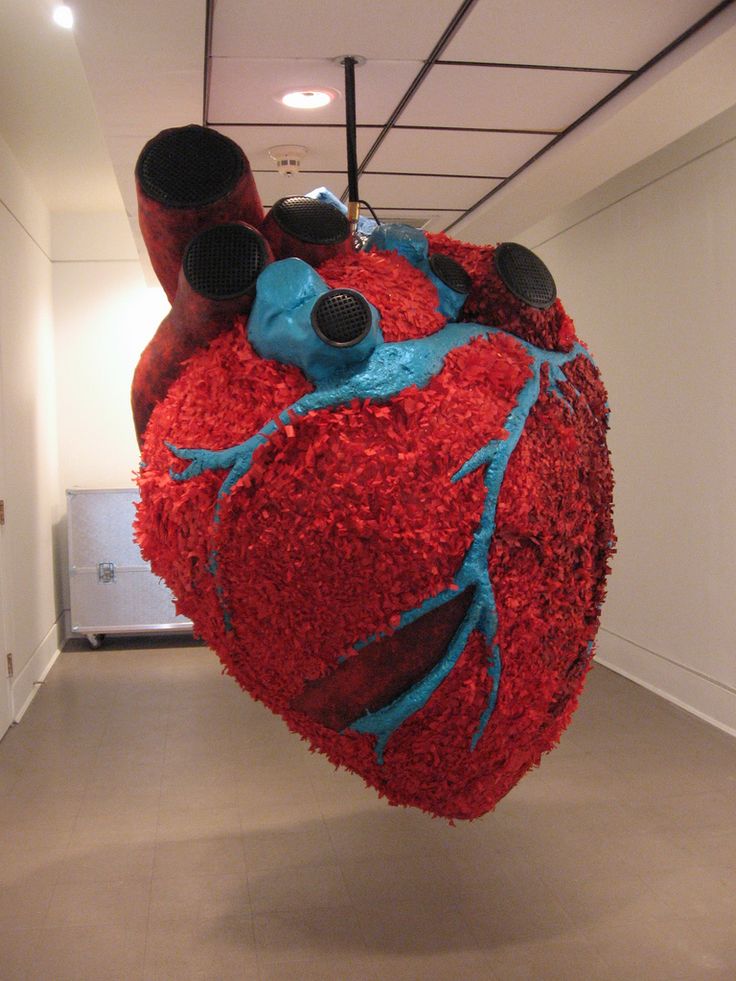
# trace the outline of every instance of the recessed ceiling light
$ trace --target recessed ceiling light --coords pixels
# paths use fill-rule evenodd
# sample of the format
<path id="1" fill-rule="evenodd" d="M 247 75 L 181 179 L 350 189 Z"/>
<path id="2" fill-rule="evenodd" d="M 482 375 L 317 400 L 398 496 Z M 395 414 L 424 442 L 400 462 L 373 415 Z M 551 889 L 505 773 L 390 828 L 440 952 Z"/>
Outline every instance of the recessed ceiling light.
<path id="1" fill-rule="evenodd" d="M 308 89 L 292 90 L 285 93 L 280 97 L 280 101 L 285 105 L 291 108 L 306 109 L 313 109 L 320 108 L 330 103 L 335 98 L 335 93 L 325 89 L 313 89 Z"/>
<path id="2" fill-rule="evenodd" d="M 66 5 L 57 5 L 53 11 L 53 20 L 57 25 L 66 29 L 72 29 L 74 22 L 74 15 L 72 9 Z"/>

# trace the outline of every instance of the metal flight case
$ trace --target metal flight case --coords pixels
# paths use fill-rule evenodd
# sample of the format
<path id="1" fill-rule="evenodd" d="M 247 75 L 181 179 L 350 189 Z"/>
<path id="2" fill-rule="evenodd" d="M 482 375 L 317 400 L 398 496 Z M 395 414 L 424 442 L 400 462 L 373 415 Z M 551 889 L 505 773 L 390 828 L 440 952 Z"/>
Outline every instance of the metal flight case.
<path id="1" fill-rule="evenodd" d="M 99 647 L 105 635 L 145 635 L 166 631 L 186 633 L 192 630 L 191 621 L 176 612 L 172 593 L 141 556 L 133 537 L 133 522 L 139 494 L 136 488 L 105 490 L 76 488 L 67 491 L 67 527 L 71 622 L 72 634 L 85 636 L 92 647 Z"/>

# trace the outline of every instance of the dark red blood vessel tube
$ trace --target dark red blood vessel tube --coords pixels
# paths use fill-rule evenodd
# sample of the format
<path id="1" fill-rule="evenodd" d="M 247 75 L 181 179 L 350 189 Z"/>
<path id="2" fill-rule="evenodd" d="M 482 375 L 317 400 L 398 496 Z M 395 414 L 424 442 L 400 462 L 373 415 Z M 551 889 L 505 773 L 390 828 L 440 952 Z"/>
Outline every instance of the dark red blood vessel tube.
<path id="1" fill-rule="evenodd" d="M 205 230 L 192 240 L 185 252 L 178 277 L 178 285 L 171 310 L 142 354 L 134 374 L 131 399 L 136 432 L 140 446 L 150 416 L 156 404 L 163 399 L 171 384 L 179 375 L 184 361 L 232 325 L 236 315 L 248 312 L 252 303 L 258 274 L 273 258 L 264 237 L 251 226 L 243 222 L 233 222 L 215 226 Z"/>
<path id="2" fill-rule="evenodd" d="M 374 712 L 388 704 L 426 675 L 443 656 L 468 611 L 474 592 L 466 590 L 437 609 L 431 611 L 391 636 L 379 638 L 361 649 L 358 655 L 342 662 L 332 673 L 307 683 L 303 691 L 291 702 L 291 708 L 339 733 L 366 712 Z"/>
<path id="3" fill-rule="evenodd" d="M 263 224 L 263 230 L 277 259 L 294 257 L 299 258 L 316 267 L 336 255 L 348 253 L 352 250 L 352 239 L 349 222 L 343 213 L 331 204 L 304 196 L 293 196 L 280 199 L 275 203 L 267 215 Z"/>
<path id="4" fill-rule="evenodd" d="M 494 247 L 457 242 L 442 233 L 427 233 L 431 255 L 451 258 L 461 265 L 470 278 L 471 287 L 463 309 L 463 320 L 494 326 L 503 325 L 504 329 L 541 348 L 548 350 L 569 351 L 576 340 L 573 324 L 557 295 L 554 279 L 542 260 L 527 248 L 516 243 L 502 243 Z"/>
<path id="5" fill-rule="evenodd" d="M 171 302 L 176 294 L 181 262 L 188 244 L 199 231 L 221 222 L 242 221 L 259 228 L 265 215 L 247 157 L 236 143 L 214 130 L 195 125 L 164 130 L 146 144 L 138 159 L 135 172 L 141 230 L 155 273 Z"/>

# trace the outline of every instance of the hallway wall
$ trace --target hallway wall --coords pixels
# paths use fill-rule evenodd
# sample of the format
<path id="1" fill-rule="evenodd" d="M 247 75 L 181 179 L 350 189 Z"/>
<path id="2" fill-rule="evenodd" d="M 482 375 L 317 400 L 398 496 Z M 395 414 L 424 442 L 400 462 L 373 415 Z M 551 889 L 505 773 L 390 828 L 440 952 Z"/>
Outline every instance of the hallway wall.
<path id="1" fill-rule="evenodd" d="M 147 286 L 125 212 L 113 213 L 65 213 L 52 216 L 53 302 L 55 323 L 61 488 L 86 487 L 111 488 L 129 486 L 140 461 L 130 409 L 130 386 L 137 359 L 169 307 L 161 288 Z"/>
<path id="2" fill-rule="evenodd" d="M 523 235 L 522 241 L 537 252 L 551 268 L 567 308 L 600 365 L 612 405 L 610 442 L 616 476 L 615 517 L 619 541 L 600 638 L 598 660 L 725 728 L 736 733 L 736 603 L 736 400 L 733 395 L 736 372 L 736 296 L 733 285 L 736 259 L 736 110 L 731 110 Z"/>
<path id="3" fill-rule="evenodd" d="M 34 693 L 34 683 L 41 680 L 58 652 L 57 622 L 61 605 L 55 586 L 53 543 L 53 529 L 59 518 L 57 430 L 55 408 L 55 378 L 49 214 L 6 145 L 0 138 L 0 379 L 0 496 L 6 504 L 6 525 L 0 529 L 0 580 L 2 584 L 2 616 L 6 648 L 13 655 L 12 712 L 17 719 Z"/>
<path id="4" fill-rule="evenodd" d="M 130 386 L 137 359 L 170 306 L 161 288 L 146 283 L 125 212 L 113 213 L 68 213 L 52 215 L 53 293 L 57 383 L 57 413 L 59 421 L 59 481 L 63 510 L 66 506 L 65 491 L 72 488 L 130 488 L 140 460 L 130 409 Z M 69 588 L 66 554 L 67 527 L 65 514 L 56 529 L 57 552 L 64 557 L 60 572 L 66 636 L 71 634 Z"/>

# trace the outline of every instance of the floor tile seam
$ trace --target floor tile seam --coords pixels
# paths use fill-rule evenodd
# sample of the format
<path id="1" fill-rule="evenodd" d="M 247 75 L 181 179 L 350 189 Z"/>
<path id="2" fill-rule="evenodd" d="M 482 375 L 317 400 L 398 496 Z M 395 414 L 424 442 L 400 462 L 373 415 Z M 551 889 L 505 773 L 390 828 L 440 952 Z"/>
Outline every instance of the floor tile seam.
<path id="1" fill-rule="evenodd" d="M 204 870 L 200 868 L 187 868 L 185 874 L 187 881 L 207 879 L 214 877 L 230 876 L 235 874 L 230 866 L 226 872 L 221 869 L 214 871 L 210 869 Z M 157 868 L 154 858 L 154 863 L 152 876 L 155 881 L 166 881 L 170 879 L 180 879 L 183 874 L 178 872 L 170 874 L 163 870 Z M 241 868 L 241 874 L 244 874 L 244 869 Z"/>
<path id="2" fill-rule="evenodd" d="M 604 981 L 618 981 L 621 977 L 621 962 L 614 955 L 614 951 L 626 951 L 626 944 L 622 942 L 617 942 L 613 944 L 609 941 L 600 940 L 596 941 L 594 937 L 591 942 L 592 951 L 608 972 L 604 977 Z M 668 965 L 667 970 L 666 981 L 705 981 L 705 975 L 694 976 L 689 967 L 683 964 L 683 974 L 679 970 L 672 974 L 672 968 Z M 644 964 L 636 963 L 637 977 L 646 978 L 646 968 Z M 655 949 L 647 950 L 647 954 L 654 955 L 658 953 Z"/>
<path id="3" fill-rule="evenodd" d="M 46 928 L 49 920 L 54 897 L 55 897 L 61 873 L 59 869 L 58 876 L 54 879 L 52 887 L 48 891 L 46 898 L 42 905 L 43 907 L 43 911 L 39 918 L 39 929 L 42 930 Z"/>
<path id="4" fill-rule="evenodd" d="M 53 879 L 53 886 L 50 892 L 46 913 L 42 921 L 44 926 L 50 913 L 51 907 L 59 886 L 62 881 L 63 869 L 69 858 L 72 842 L 74 839 L 74 831 L 72 827 L 66 836 L 66 842 L 59 857 L 55 861 L 56 870 Z M 76 828 L 76 819 L 74 825 Z"/>
<path id="5" fill-rule="evenodd" d="M 363 945 L 362 953 L 371 953 L 370 945 L 357 911 L 351 905 L 347 906 L 343 905 L 339 906 L 320 904 L 308 907 L 308 913 L 318 913 L 322 914 L 329 913 L 349 913 L 354 923 L 358 924 Z M 261 949 L 266 947 L 259 942 L 256 921 L 260 919 L 266 919 L 272 916 L 288 917 L 294 918 L 301 910 L 290 909 L 289 910 L 254 912 L 253 921 L 256 951 L 260 966 L 261 961 Z M 267 960 L 269 964 L 273 964 L 274 959 L 270 956 Z M 295 960 L 298 958 L 288 958 L 288 960 Z M 297 959 L 310 959 L 306 957 Z"/>
<path id="6" fill-rule="evenodd" d="M 577 924 L 573 917 L 562 902 L 556 903 L 558 913 L 561 913 L 561 918 L 564 924 L 564 932 L 555 935 L 555 940 L 566 941 L 569 935 L 574 934 Z M 472 934 L 476 942 L 481 950 L 487 950 L 485 943 L 487 939 L 482 930 L 479 922 L 477 922 L 471 917 L 469 920 L 469 926 Z M 529 942 L 528 939 L 524 941 L 525 946 Z"/>
<path id="7" fill-rule="evenodd" d="M 248 918 L 254 949 L 256 948 L 255 928 L 253 920 L 254 912 L 248 872 L 247 858 L 245 854 L 242 820 L 240 814 L 239 809 L 236 809 L 238 814 L 238 833 L 239 851 L 242 864 L 242 868 L 227 874 L 237 875 L 238 879 L 244 884 L 248 905 Z M 216 874 L 218 878 L 221 878 L 220 874 Z"/>
<path id="8" fill-rule="evenodd" d="M 152 864 L 152 868 L 149 885 L 148 904 L 143 946 L 143 957 L 142 961 L 143 967 L 143 974 L 145 975 L 149 952 L 151 933 L 153 906 L 154 873 L 155 865 L 155 852 Z"/>
<path id="9" fill-rule="evenodd" d="M 693 869 L 698 865 L 695 857 L 689 849 L 675 840 L 679 835 L 674 833 L 651 831 L 641 833 L 633 832 L 624 832 L 620 834 L 607 836 L 607 849 L 611 851 L 616 848 L 621 849 L 616 853 L 621 856 L 622 860 L 635 862 L 631 869 L 647 876 L 667 871 L 671 867 L 677 867 L 681 869 Z M 657 841 L 664 847 L 668 849 L 667 853 L 670 857 L 670 861 L 658 860 L 653 864 L 647 865 L 638 860 L 632 859 L 632 852 L 636 844 L 653 846 Z M 652 851 L 651 846 L 648 851 Z"/>
<path id="10" fill-rule="evenodd" d="M 322 814 L 322 821 L 329 839 L 332 852 L 335 857 L 335 861 L 339 869 L 342 882 L 347 896 L 348 896 L 354 915 L 358 916 L 358 911 L 343 860 L 335 842 L 335 837 L 331 829 L 329 820 L 325 816 L 320 802 L 320 811 Z"/>
<path id="11" fill-rule="evenodd" d="M 645 766 L 638 762 L 625 765 L 614 758 L 609 761 L 608 765 L 616 780 L 631 788 L 637 794 L 643 793 L 645 800 L 680 798 L 684 796 L 701 796 L 712 792 L 712 781 L 705 776 L 694 772 L 691 768 L 676 773 L 669 760 L 661 759 L 656 766 L 655 761 Z M 671 794 L 670 787 L 677 786 L 677 792 Z M 687 789 L 679 789 L 683 786 Z"/>
<path id="12" fill-rule="evenodd" d="M 609 877 L 602 878 L 598 872 L 582 877 L 566 877 L 564 882 L 568 887 L 572 886 L 578 894 L 590 885 L 611 882 Z M 625 870 L 621 872 L 622 879 L 630 883 L 632 888 L 637 887 L 645 894 L 651 895 L 651 886 L 648 875 L 642 872 Z M 542 873 L 542 879 L 546 886 L 551 889 L 558 887 L 560 883 L 551 876 L 547 876 Z"/>
<path id="13" fill-rule="evenodd" d="M 164 728 L 164 745 L 162 749 L 162 763 L 160 769 L 158 785 L 158 796 L 151 868 L 148 896 L 148 904 L 144 942 L 142 975 L 145 979 L 149 960 L 153 906 L 153 899 L 154 881 L 156 877 L 156 858 L 158 850 L 162 799 L 163 793 L 166 752 L 169 736 L 169 726 L 168 721 Z M 166 687 L 167 695 L 162 715 L 168 720 L 170 716 L 170 709 L 173 698 L 173 682 L 170 676 Z"/>
<path id="14" fill-rule="evenodd" d="M 448 941 L 434 939 L 434 944 L 431 950 L 419 950 L 412 949 L 407 945 L 416 943 L 414 936 L 410 934 L 405 940 L 403 954 L 418 954 L 425 960 L 444 953 L 460 953 L 486 957 L 490 955 L 485 937 L 485 942 L 479 938 L 470 924 L 466 924 L 469 934 L 467 939 L 459 940 L 455 935 Z M 367 948 L 370 953 L 374 952 L 375 935 L 371 934 L 368 917 L 371 911 L 360 909 L 358 913 L 358 922 Z M 396 934 L 391 933 L 391 940 L 397 939 Z M 390 951 L 379 951 L 379 956 Z"/>
<path id="15" fill-rule="evenodd" d="M 307 862 L 300 865 L 278 865 L 261 868 L 249 868 L 246 855 L 246 868 L 245 872 L 249 895 L 251 899 L 251 908 L 256 912 L 252 900 L 253 893 L 250 886 L 255 886 L 258 878 L 271 876 L 275 874 L 284 874 L 291 873 L 296 877 L 306 869 L 320 870 L 325 868 L 332 869 L 340 874 L 340 879 L 346 891 L 346 895 L 350 896 L 341 863 L 336 860 L 331 862 Z"/>

